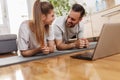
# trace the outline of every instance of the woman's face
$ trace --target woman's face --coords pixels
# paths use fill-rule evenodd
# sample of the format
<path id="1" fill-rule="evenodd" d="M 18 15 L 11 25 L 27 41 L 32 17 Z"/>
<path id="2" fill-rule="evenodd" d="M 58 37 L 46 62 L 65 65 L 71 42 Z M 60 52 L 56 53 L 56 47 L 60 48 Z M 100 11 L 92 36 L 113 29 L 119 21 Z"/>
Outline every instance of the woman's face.
<path id="1" fill-rule="evenodd" d="M 51 25 L 52 21 L 53 23 L 54 17 L 54 11 L 53 10 L 49 10 L 51 11 L 45 16 L 44 21 L 45 25 Z"/>

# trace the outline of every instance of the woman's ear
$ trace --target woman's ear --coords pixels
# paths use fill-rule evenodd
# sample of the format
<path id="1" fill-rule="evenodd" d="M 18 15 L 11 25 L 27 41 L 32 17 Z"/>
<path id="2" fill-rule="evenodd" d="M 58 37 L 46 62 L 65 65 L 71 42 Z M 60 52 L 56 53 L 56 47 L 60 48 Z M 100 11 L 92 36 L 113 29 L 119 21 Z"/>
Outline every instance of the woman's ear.
<path id="1" fill-rule="evenodd" d="M 81 18 L 78 20 L 81 21 L 83 19 Z"/>
<path id="2" fill-rule="evenodd" d="M 42 21 L 45 21 L 46 19 L 46 17 L 43 13 L 41 16 Z"/>

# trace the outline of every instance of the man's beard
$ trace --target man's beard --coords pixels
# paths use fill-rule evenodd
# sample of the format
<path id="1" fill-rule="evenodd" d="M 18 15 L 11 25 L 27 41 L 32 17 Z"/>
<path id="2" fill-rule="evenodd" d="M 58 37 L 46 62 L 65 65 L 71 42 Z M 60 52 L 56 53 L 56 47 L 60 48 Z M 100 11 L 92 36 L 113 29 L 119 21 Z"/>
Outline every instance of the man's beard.
<path id="1" fill-rule="evenodd" d="M 74 27 L 75 25 L 73 23 L 69 22 L 70 23 L 66 23 L 66 26 L 70 28 Z"/>

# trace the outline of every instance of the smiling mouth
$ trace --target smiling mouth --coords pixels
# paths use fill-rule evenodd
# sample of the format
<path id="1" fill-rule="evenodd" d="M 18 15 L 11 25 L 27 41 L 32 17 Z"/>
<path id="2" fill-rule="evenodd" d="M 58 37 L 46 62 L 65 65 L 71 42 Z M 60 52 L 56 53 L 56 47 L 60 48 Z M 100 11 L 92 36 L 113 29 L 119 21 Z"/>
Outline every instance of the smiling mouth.
<path id="1" fill-rule="evenodd" d="M 72 25 L 72 23 L 68 23 L 68 25 Z"/>

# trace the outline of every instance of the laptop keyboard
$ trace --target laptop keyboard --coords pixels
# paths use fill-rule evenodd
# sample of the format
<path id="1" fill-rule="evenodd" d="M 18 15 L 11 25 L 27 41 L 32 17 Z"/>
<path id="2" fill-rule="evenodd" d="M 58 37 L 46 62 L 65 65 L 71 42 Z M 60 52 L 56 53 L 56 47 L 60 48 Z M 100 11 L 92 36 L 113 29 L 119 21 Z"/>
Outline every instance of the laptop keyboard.
<path id="1" fill-rule="evenodd" d="M 90 51 L 88 51 L 82 54 L 79 54 L 71 56 L 72 58 L 81 59 L 92 60 L 94 50 Z"/>

